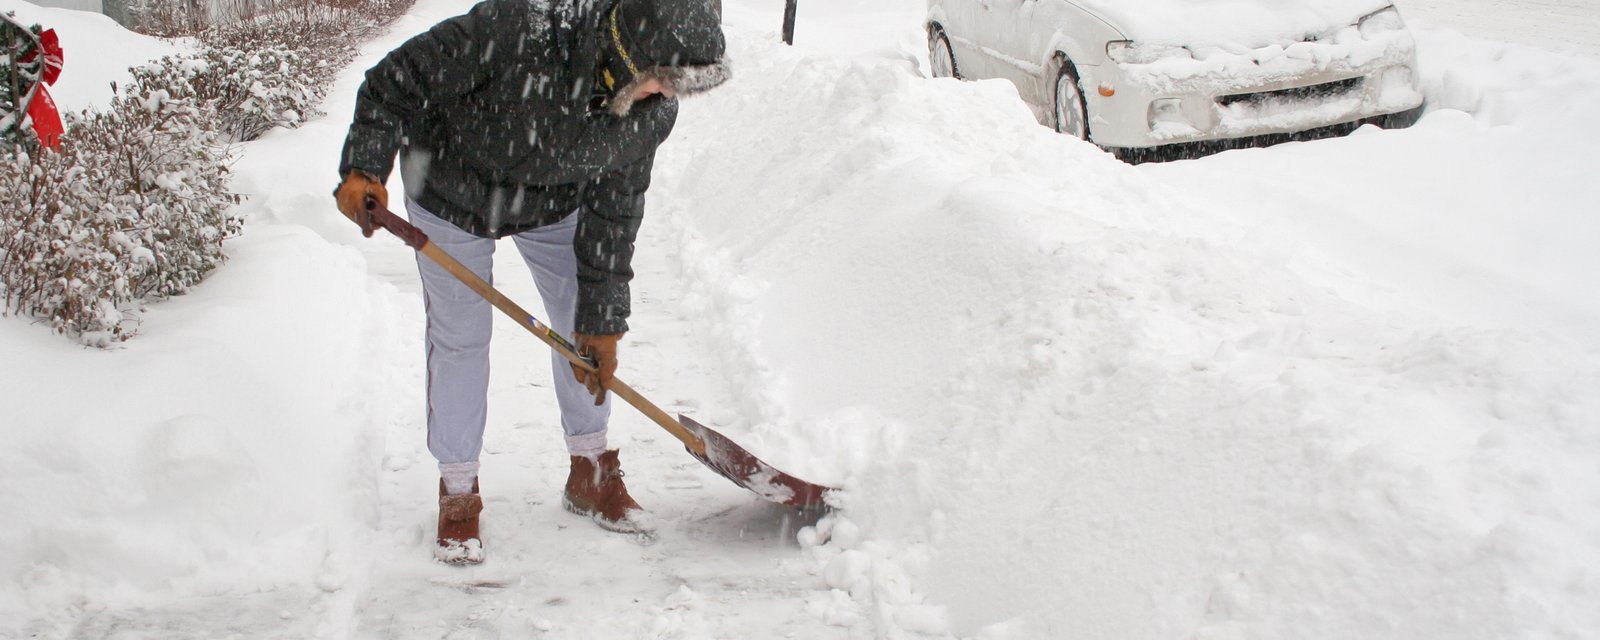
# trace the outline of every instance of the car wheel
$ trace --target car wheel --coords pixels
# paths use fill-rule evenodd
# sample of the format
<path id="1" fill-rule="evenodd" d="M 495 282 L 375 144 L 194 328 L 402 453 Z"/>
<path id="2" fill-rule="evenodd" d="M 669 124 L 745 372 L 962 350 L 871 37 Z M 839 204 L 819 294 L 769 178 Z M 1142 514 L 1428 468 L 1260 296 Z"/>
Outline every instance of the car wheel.
<path id="1" fill-rule="evenodd" d="M 1063 58 L 1056 78 L 1054 104 L 1055 128 L 1057 132 L 1071 135 L 1080 139 L 1088 140 L 1087 109 L 1076 72 L 1069 61 Z"/>
<path id="2" fill-rule="evenodd" d="M 942 29 L 930 29 L 929 52 L 931 72 L 934 77 L 946 77 L 961 78 L 948 37 L 947 37 Z"/>

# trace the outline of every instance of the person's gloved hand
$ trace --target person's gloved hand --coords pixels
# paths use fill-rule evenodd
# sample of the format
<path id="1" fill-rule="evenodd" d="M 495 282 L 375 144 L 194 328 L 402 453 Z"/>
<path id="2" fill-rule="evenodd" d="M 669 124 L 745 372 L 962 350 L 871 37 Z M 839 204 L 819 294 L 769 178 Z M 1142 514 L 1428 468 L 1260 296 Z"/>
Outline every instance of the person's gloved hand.
<path id="1" fill-rule="evenodd" d="M 352 169 L 334 194 L 339 210 L 361 228 L 364 236 L 370 238 L 375 230 L 370 213 L 366 208 L 365 203 L 367 197 L 375 199 L 380 207 L 387 208 L 387 191 L 379 179 L 363 171 Z"/>
<path id="2" fill-rule="evenodd" d="M 598 372 L 589 372 L 573 364 L 572 368 L 576 379 L 585 385 L 589 392 L 595 396 L 595 405 L 601 405 L 605 399 L 605 389 L 612 382 L 618 364 L 617 355 L 619 341 L 623 334 L 605 335 L 593 335 L 574 333 L 577 352 L 594 360 L 598 365 Z"/>

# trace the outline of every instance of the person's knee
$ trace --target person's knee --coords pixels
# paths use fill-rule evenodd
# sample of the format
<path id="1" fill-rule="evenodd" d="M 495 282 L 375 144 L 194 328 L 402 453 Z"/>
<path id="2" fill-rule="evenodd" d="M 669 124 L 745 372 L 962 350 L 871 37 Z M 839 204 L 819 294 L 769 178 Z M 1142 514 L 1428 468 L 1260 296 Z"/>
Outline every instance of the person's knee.
<path id="1" fill-rule="evenodd" d="M 482 320 L 446 322 L 430 318 L 427 333 L 430 345 L 436 350 L 448 353 L 466 353 L 475 354 L 487 351 L 491 340 L 492 317 L 487 316 Z"/>

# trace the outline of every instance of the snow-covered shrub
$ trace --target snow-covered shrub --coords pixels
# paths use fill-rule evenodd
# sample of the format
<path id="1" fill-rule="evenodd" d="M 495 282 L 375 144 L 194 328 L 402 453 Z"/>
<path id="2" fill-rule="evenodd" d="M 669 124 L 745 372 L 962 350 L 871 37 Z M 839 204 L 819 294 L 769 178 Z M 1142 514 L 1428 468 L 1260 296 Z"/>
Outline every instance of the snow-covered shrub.
<path id="1" fill-rule="evenodd" d="M 169 87 L 175 93 L 184 92 L 215 112 L 222 130 L 236 141 L 251 141 L 276 126 L 293 127 L 319 114 L 315 109 L 340 70 L 355 58 L 357 43 L 371 37 L 383 22 L 411 4 L 412 0 L 353 0 L 330 4 L 322 0 L 238 0 L 209 8 L 213 15 L 226 16 L 226 21 L 199 29 L 180 28 L 181 33 L 194 35 L 198 53 L 163 58 L 134 70 L 149 84 Z"/>
<path id="2" fill-rule="evenodd" d="M 130 18 L 138 31 L 146 34 L 170 38 L 194 35 L 205 28 L 211 21 L 210 3 L 202 0 L 134 0 L 128 4 Z"/>
<path id="3" fill-rule="evenodd" d="M 239 232 L 242 222 L 228 214 L 239 198 L 228 190 L 229 141 L 252 140 L 274 126 L 294 127 L 311 117 L 338 70 L 355 57 L 355 44 L 371 36 L 382 23 L 407 9 L 414 0 L 241 0 L 230 8 L 250 17 L 224 27 L 203 27 L 194 22 L 202 4 L 188 1 L 170 4 L 164 23 L 173 31 L 197 32 L 198 53 L 167 57 L 133 69 L 133 82 L 117 91 L 109 110 L 68 114 L 61 151 L 49 154 L 27 145 L 0 148 L 0 291 L 5 297 L 4 311 L 34 317 L 86 343 L 101 345 L 131 337 L 136 326 L 130 314 L 146 299 L 182 294 L 225 260 L 221 241 Z M 158 6 L 154 1 L 137 3 L 142 10 Z"/>
<path id="4" fill-rule="evenodd" d="M 145 84 L 136 79 L 127 91 L 120 92 L 107 112 L 85 112 L 78 123 L 81 133 L 73 141 L 80 154 L 114 158 L 105 187 L 108 194 L 139 209 L 141 224 L 136 230 L 139 243 L 154 250 L 158 269 L 147 278 L 134 284 L 136 296 L 164 296 L 182 293 L 225 259 L 220 247 L 223 239 L 239 232 L 242 222 L 229 214 L 240 198 L 227 190 L 233 149 L 215 129 L 206 112 L 194 102 L 159 85 Z"/>
<path id="5" fill-rule="evenodd" d="M 337 2 L 347 5 L 351 5 L 355 10 L 364 14 L 389 18 L 396 17 L 406 12 L 414 4 L 415 0 L 327 0 L 331 2 Z"/>
<path id="6" fill-rule="evenodd" d="M 30 153 L 19 149 L 0 153 L 0 282 L 4 287 L 7 310 L 47 321 L 55 330 L 96 346 L 129 338 L 134 328 L 125 313 L 144 299 L 182 294 L 226 259 L 221 241 L 238 232 L 242 223 L 228 213 L 238 198 L 227 190 L 229 149 L 201 106 L 144 77 L 119 90 L 108 110 L 69 114 L 61 151 Z"/>
<path id="7" fill-rule="evenodd" d="M 12 148 L 0 160 L 0 205 L 6 216 L 0 220 L 0 271 L 6 296 L 6 309 L 48 320 L 60 332 L 120 335 L 122 313 L 117 309 L 118 289 L 127 290 L 126 279 L 118 276 L 114 265 L 130 256 L 117 257 L 115 246 L 110 252 L 104 250 L 109 234 L 102 229 L 109 216 L 101 215 L 88 192 L 87 172 L 74 156 Z"/>
<path id="8" fill-rule="evenodd" d="M 295 12 L 267 14 L 251 19 L 213 27 L 198 35 L 200 45 L 209 48 L 251 50 L 267 47 L 284 47 L 301 53 L 314 61 L 340 65 L 354 57 L 357 43 L 376 32 L 378 19 L 356 12 L 347 12 L 327 9 L 322 11 L 306 13 Z"/>
<path id="9" fill-rule="evenodd" d="M 339 22 L 350 24 L 361 22 L 384 22 L 401 14 L 413 4 L 415 0 L 107 0 L 124 4 L 133 30 L 160 37 L 204 36 L 205 32 L 221 26 L 266 19 L 280 20 L 286 18 L 303 22 Z"/>
<path id="10" fill-rule="evenodd" d="M 293 127 L 319 113 L 313 109 L 334 81 L 337 72 L 353 60 L 357 52 L 355 45 L 377 33 L 382 23 L 410 6 L 413 0 L 353 0 L 336 5 L 306 0 L 280 3 L 269 10 L 255 4 L 248 8 L 250 17 L 198 32 L 199 61 L 161 60 L 149 73 L 163 75 L 162 82 L 172 85 L 191 84 L 197 98 L 215 108 L 226 132 L 239 141 L 250 141 L 275 126 Z"/>
<path id="11" fill-rule="evenodd" d="M 164 89 L 172 97 L 189 101 L 200 108 L 214 112 L 217 128 L 235 142 L 253 140 L 276 126 L 296 127 L 306 119 L 321 114 L 314 108 L 325 93 L 325 86 L 300 54 L 285 47 L 265 46 L 258 49 L 206 48 L 201 53 L 168 56 L 133 69 L 135 80 L 145 86 Z"/>

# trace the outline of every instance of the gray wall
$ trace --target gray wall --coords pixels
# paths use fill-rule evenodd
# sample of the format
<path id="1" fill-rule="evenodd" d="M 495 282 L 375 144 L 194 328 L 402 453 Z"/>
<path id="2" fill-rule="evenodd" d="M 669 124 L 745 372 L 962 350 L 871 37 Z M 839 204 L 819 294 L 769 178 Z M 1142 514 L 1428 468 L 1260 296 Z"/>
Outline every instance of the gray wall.
<path id="1" fill-rule="evenodd" d="M 55 2 L 68 3 L 77 2 L 103 4 L 103 13 L 125 26 L 132 28 L 134 19 L 152 8 L 177 6 L 181 3 L 193 7 L 198 7 L 213 20 L 222 19 L 228 15 L 227 7 L 241 8 L 272 4 L 274 0 L 36 0 L 43 2 Z"/>
<path id="2" fill-rule="evenodd" d="M 94 12 L 98 13 L 102 11 L 102 0 L 26 0 L 33 4 L 45 7 L 60 8 Z"/>

